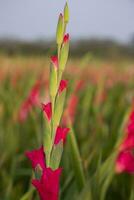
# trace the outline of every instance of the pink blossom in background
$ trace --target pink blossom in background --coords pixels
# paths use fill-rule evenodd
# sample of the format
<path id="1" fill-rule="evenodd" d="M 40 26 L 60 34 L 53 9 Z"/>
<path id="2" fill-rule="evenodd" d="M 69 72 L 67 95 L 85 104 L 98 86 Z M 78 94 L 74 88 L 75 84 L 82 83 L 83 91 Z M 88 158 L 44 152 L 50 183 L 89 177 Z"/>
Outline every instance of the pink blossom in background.
<path id="1" fill-rule="evenodd" d="M 39 105 L 39 99 L 40 95 L 41 83 L 40 81 L 37 81 L 35 85 L 32 88 L 28 96 L 24 101 L 21 106 L 19 110 L 18 117 L 18 118 L 20 122 L 24 122 L 26 120 L 29 113 L 32 107 L 35 106 Z"/>
<path id="2" fill-rule="evenodd" d="M 74 122 L 76 111 L 78 103 L 78 97 L 74 94 L 72 94 L 69 100 L 67 108 L 68 112 L 68 114 L 72 123 Z"/>
<path id="3" fill-rule="evenodd" d="M 27 100 L 23 102 L 21 106 L 18 114 L 18 118 L 20 122 L 24 122 L 27 118 L 29 112 L 31 108 L 31 106 L 28 100 Z"/>

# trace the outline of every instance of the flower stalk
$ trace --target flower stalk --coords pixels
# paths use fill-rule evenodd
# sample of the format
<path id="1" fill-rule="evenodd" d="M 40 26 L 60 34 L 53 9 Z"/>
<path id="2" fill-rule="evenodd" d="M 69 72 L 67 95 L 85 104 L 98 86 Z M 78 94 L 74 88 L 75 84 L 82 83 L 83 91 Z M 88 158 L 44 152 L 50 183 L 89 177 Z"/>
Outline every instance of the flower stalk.
<path id="1" fill-rule="evenodd" d="M 42 103 L 42 109 L 44 114 L 46 125 L 41 148 L 26 153 L 26 156 L 30 159 L 32 167 L 35 173 L 35 178 L 32 182 L 33 186 L 37 189 L 40 199 L 43 200 L 49 199 L 50 200 L 59 200 L 59 180 L 61 172 L 61 168 L 59 168 L 60 163 L 63 151 L 64 144 L 66 140 L 66 137 L 69 131 L 69 129 L 65 127 L 61 127 L 60 124 L 64 108 L 65 98 L 66 96 L 67 82 L 66 80 L 62 80 L 62 76 L 67 62 L 69 50 L 69 34 L 66 34 L 66 26 L 69 20 L 69 12 L 68 5 L 66 2 L 64 10 L 64 13 L 59 15 L 56 34 L 57 51 L 57 55 L 52 55 L 51 58 L 50 70 L 49 89 L 50 102 L 46 104 Z"/>

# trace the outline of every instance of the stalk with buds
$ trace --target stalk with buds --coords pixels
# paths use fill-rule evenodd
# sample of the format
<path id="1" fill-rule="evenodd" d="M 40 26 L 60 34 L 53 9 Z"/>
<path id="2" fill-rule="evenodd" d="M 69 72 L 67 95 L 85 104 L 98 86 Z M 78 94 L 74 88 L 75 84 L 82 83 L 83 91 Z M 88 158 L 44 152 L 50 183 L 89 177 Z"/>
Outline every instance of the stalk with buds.
<path id="1" fill-rule="evenodd" d="M 67 62 L 69 50 L 69 34 L 66 34 L 66 27 L 68 23 L 69 19 L 69 11 L 67 3 L 66 3 L 63 14 L 60 14 L 57 26 L 56 36 L 57 50 L 57 54 L 51 56 L 50 73 L 49 91 L 50 101 L 46 104 L 42 103 L 42 109 L 45 117 L 46 127 L 44 132 L 42 145 L 39 149 L 28 152 L 26 152 L 26 156 L 30 159 L 35 175 L 35 179 L 31 180 L 33 185 L 37 190 L 41 200 L 59 200 L 59 180 L 61 172 L 61 168 L 59 168 L 61 157 L 63 152 L 63 148 L 69 129 L 65 127 L 61 127 L 60 124 L 64 107 L 67 85 L 67 80 L 62 80 L 63 73 Z"/>

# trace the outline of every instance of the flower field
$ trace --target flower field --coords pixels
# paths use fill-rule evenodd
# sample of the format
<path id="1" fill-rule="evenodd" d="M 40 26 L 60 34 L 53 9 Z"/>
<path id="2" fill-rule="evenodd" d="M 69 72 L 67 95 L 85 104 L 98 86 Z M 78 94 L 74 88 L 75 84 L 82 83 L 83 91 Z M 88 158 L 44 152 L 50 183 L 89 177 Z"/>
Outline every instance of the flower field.
<path id="1" fill-rule="evenodd" d="M 62 169 L 59 192 L 61 200 L 104 200 L 102 199 L 111 200 L 115 199 L 128 200 L 134 200 L 134 178 L 133 180 L 134 164 L 133 150 L 134 146 L 134 121 L 133 117 L 134 105 L 134 62 L 125 60 L 121 61 L 113 61 L 101 60 L 85 56 L 82 58 L 70 58 L 67 64 L 64 74 L 64 78 L 68 81 L 67 92 L 61 124 L 63 126 L 67 125 L 70 130 L 66 136 L 64 143 L 64 149 L 60 165 Z M 37 149 L 42 145 L 42 139 L 46 129 L 45 118 L 41 103 L 47 103 L 49 99 L 49 69 L 50 57 L 40 56 L 17 56 L 9 57 L 1 54 L 0 59 L 0 159 L 0 200 L 35 200 L 39 199 L 38 195 L 35 189 L 31 184 L 31 180 L 34 175 L 30 166 L 30 163 L 26 157 L 25 152 L 30 150 Z M 55 144 L 60 140 L 57 136 Z"/>

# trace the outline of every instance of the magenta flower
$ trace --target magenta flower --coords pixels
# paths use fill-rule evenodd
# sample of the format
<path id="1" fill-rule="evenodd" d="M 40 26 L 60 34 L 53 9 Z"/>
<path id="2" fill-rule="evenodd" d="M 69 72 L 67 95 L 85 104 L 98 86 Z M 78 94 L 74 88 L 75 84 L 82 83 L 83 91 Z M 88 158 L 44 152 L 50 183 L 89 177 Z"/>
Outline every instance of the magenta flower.
<path id="1" fill-rule="evenodd" d="M 38 191 L 40 198 L 40 200 L 58 200 L 59 196 L 59 182 L 61 171 L 61 170 L 59 167 L 58 169 L 54 171 L 50 168 L 46 168 L 42 175 L 41 179 L 39 180 L 35 179 L 31 182 Z"/>
<path id="2" fill-rule="evenodd" d="M 134 146 L 134 112 L 131 112 L 129 119 L 129 123 L 127 127 L 127 132 L 125 137 L 119 148 L 119 151 L 116 162 L 116 172 L 118 173 L 125 172 L 130 173 L 134 173 L 134 156 L 132 150 L 133 152 Z"/>
<path id="3" fill-rule="evenodd" d="M 130 150 L 130 149 L 134 148 L 134 134 L 133 133 L 129 133 L 120 146 L 120 151 L 126 150 Z"/>
<path id="4" fill-rule="evenodd" d="M 56 144 L 57 145 L 62 139 L 63 143 L 65 143 L 66 137 L 70 129 L 69 128 L 65 128 L 57 127 L 55 138 L 54 144 Z"/>
<path id="5" fill-rule="evenodd" d="M 132 111 L 130 115 L 130 121 L 134 121 L 134 111 Z"/>
<path id="6" fill-rule="evenodd" d="M 65 34 L 63 40 L 63 42 L 64 44 L 69 42 L 69 34 Z"/>
<path id="7" fill-rule="evenodd" d="M 130 151 L 124 151 L 120 152 L 117 158 L 116 163 L 116 172 L 118 173 L 125 172 L 130 173 L 134 173 L 134 156 L 132 152 Z"/>
<path id="8" fill-rule="evenodd" d="M 55 68 L 56 70 L 58 67 L 58 57 L 56 56 L 51 56 L 51 62 Z"/>
<path id="9" fill-rule="evenodd" d="M 45 104 L 42 103 L 42 107 L 43 111 L 44 112 L 46 117 L 48 120 L 49 122 L 51 120 L 52 116 L 52 106 L 50 101 L 49 103 Z"/>
<path id="10" fill-rule="evenodd" d="M 129 123 L 127 127 L 127 132 L 125 137 L 123 141 L 120 146 L 120 151 L 127 150 L 132 150 L 130 149 L 134 148 L 134 113 L 133 111 L 130 115 L 129 119 Z"/>
<path id="11" fill-rule="evenodd" d="M 68 84 L 67 80 L 61 80 L 60 82 L 59 89 L 58 90 L 59 94 L 63 91 L 65 91 L 63 90 L 67 88 L 67 84 Z"/>
<path id="12" fill-rule="evenodd" d="M 33 170 L 34 169 L 35 170 L 38 165 L 42 168 L 43 171 L 46 167 L 45 160 L 45 155 L 44 150 L 42 145 L 41 148 L 40 148 L 36 150 L 28 151 L 26 153 L 27 158 L 28 157 L 31 162 Z"/>

